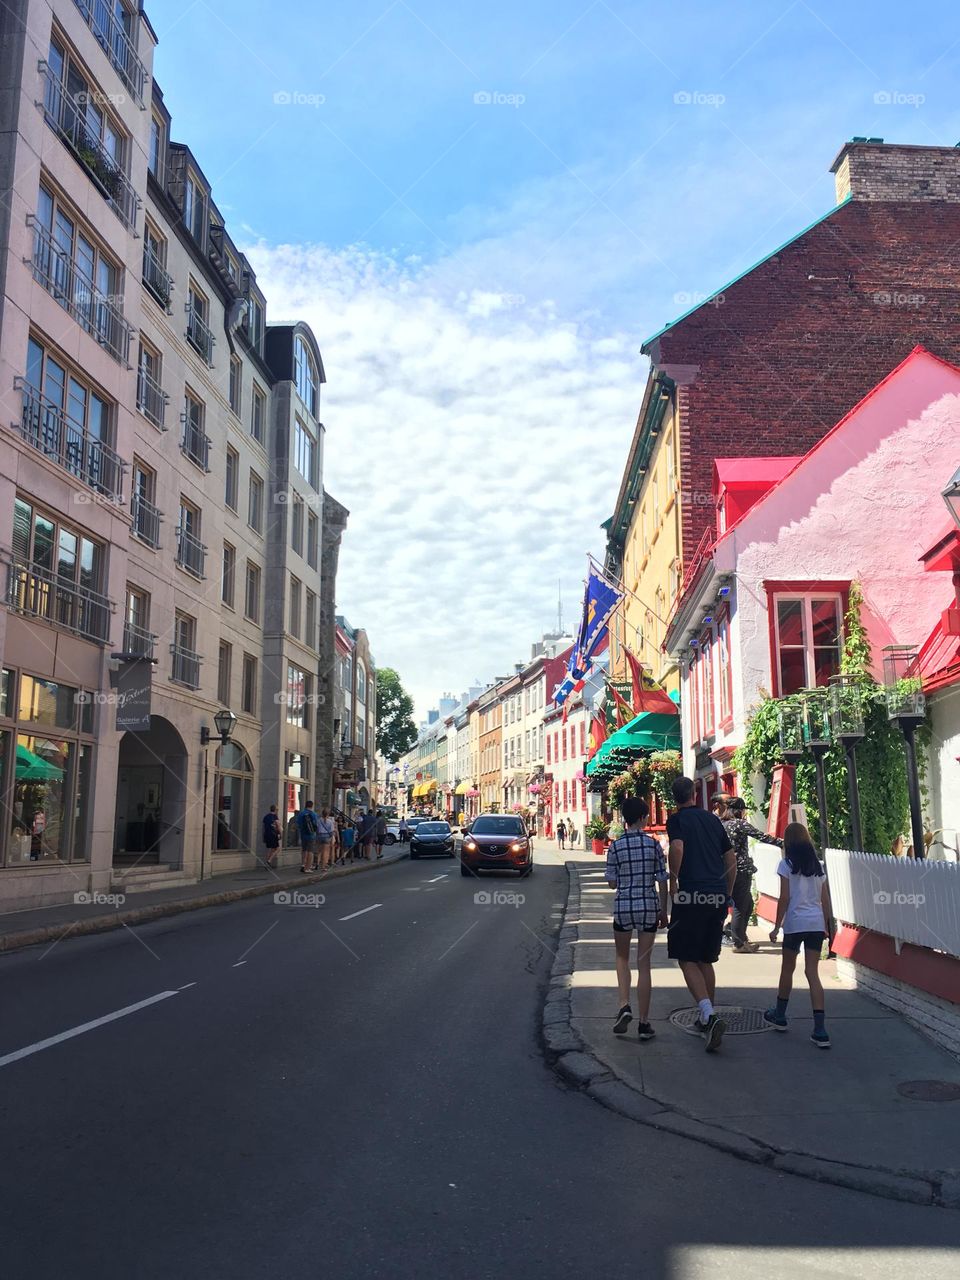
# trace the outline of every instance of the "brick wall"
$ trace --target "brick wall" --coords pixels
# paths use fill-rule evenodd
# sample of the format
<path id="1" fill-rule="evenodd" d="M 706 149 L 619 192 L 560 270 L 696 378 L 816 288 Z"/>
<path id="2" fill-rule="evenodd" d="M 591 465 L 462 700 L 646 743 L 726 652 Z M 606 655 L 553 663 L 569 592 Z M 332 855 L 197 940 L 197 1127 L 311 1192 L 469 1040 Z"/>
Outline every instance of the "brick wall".
<path id="1" fill-rule="evenodd" d="M 960 203 L 850 201 L 724 291 L 720 305 L 705 305 L 650 344 L 649 351 L 656 366 L 695 366 L 679 390 L 681 483 L 685 494 L 712 493 L 712 465 L 716 457 L 800 454 L 808 450 L 919 343 L 941 357 L 960 362 Z M 710 503 L 695 499 L 682 502 L 683 546 L 688 555 L 715 517 Z"/>
<path id="2" fill-rule="evenodd" d="M 856 200 L 960 201 L 960 148 L 912 146 L 863 143 L 847 143 L 830 168 L 835 175 L 837 202 L 849 196 Z"/>

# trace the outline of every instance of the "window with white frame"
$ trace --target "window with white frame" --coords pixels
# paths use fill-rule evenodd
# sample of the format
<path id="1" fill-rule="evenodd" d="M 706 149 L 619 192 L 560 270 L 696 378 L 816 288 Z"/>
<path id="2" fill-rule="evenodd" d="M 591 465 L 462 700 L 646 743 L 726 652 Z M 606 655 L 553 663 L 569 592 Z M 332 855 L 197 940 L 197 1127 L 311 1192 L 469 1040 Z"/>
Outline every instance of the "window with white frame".
<path id="1" fill-rule="evenodd" d="M 812 592 L 803 594 L 774 593 L 771 622 L 776 660 L 776 694 L 785 696 L 800 689 L 824 685 L 840 668 L 843 639 L 843 601 L 840 592 Z"/>

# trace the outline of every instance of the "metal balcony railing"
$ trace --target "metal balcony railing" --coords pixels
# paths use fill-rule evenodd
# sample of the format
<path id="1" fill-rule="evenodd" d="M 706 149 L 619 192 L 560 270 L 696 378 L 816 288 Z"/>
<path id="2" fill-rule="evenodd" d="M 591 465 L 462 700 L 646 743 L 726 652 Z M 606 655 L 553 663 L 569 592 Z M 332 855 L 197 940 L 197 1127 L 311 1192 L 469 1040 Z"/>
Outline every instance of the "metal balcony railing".
<path id="1" fill-rule="evenodd" d="M 122 295 L 103 295 L 68 256 L 56 245 L 47 229 L 34 222 L 35 243 L 32 262 L 34 278 L 119 364 L 128 366 L 133 329 L 122 314 Z"/>
<path id="2" fill-rule="evenodd" d="M 54 460 L 92 489 L 116 503 L 122 502 L 122 482 L 124 463 L 120 457 L 109 445 L 90 435 L 82 425 L 76 423 L 59 407 L 19 377 L 15 382 L 15 389 L 22 394 L 22 416 L 17 428 L 24 440 L 46 456 Z"/>
<path id="3" fill-rule="evenodd" d="M 169 398 L 155 379 L 142 366 L 138 369 L 137 388 L 137 408 L 147 419 L 162 431 L 167 429 L 164 424 L 166 408 Z"/>
<path id="4" fill-rule="evenodd" d="M 154 654 L 157 636 L 149 631 L 134 624 L 127 620 L 124 625 L 123 640 L 123 652 L 128 655 L 133 655 L 144 658 L 152 658 Z"/>
<path id="5" fill-rule="evenodd" d="M 201 660 L 198 654 L 193 651 L 174 644 L 171 648 L 172 660 L 172 679 L 176 682 L 184 685 L 192 689 L 197 689 L 200 685 L 200 666 Z"/>
<path id="6" fill-rule="evenodd" d="M 209 462 L 210 438 L 196 425 L 186 418 L 183 424 L 183 435 L 181 441 L 181 450 L 188 458 L 205 471 L 209 470 Z"/>
<path id="7" fill-rule="evenodd" d="M 201 356 L 210 367 L 213 363 L 213 347 L 215 340 L 213 333 L 197 310 L 188 303 L 186 307 L 187 315 L 187 325 L 186 336 L 188 341 Z"/>
<path id="8" fill-rule="evenodd" d="M 160 544 L 160 524 L 162 520 L 162 516 L 158 508 L 140 494 L 134 492 L 131 503 L 132 530 L 137 537 L 152 548 L 157 549 Z"/>
<path id="9" fill-rule="evenodd" d="M 48 570 L 37 565 L 20 561 L 11 561 L 8 566 L 6 605 L 21 614 L 46 620 L 82 638 L 101 643 L 108 642 L 113 604 L 106 596 L 58 578 Z"/>
<path id="10" fill-rule="evenodd" d="M 188 572 L 199 579 L 204 579 L 206 546 L 181 526 L 177 531 L 177 564 Z"/>
<path id="11" fill-rule="evenodd" d="M 144 248 L 142 281 L 156 299 L 169 313 L 171 309 L 171 300 L 174 288 L 174 281 L 155 252 L 145 243 Z"/>
<path id="12" fill-rule="evenodd" d="M 128 231 L 134 231 L 141 199 L 120 165 L 105 148 L 101 139 L 87 124 L 84 105 L 71 97 L 48 65 L 42 65 L 45 82 L 43 107 L 47 123 L 57 133 L 86 169 Z"/>
<path id="13" fill-rule="evenodd" d="M 139 57 L 135 45 L 115 13 L 114 6 L 106 0 L 75 0 L 76 5 L 111 63 L 130 92 L 138 106 L 144 106 L 144 91 L 147 75 L 145 65 Z"/>

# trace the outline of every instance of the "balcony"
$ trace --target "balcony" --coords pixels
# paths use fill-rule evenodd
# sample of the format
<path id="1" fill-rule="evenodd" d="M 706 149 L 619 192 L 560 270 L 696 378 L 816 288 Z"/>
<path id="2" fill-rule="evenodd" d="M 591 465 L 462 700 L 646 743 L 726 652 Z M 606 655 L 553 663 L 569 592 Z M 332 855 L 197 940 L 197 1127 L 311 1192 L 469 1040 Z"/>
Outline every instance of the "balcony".
<path id="1" fill-rule="evenodd" d="M 174 644 L 171 648 L 172 659 L 172 680 L 191 689 L 198 689 L 200 685 L 200 666 L 201 660 L 198 654 L 193 651 Z"/>
<path id="2" fill-rule="evenodd" d="M 156 635 L 128 621 L 125 622 L 123 636 L 123 653 L 128 656 L 132 656 L 149 659 L 153 658 L 157 639 Z"/>
<path id="3" fill-rule="evenodd" d="M 128 367 L 133 329 L 122 315 L 122 295 L 107 296 L 101 293 L 76 265 L 54 242 L 48 230 L 34 223 L 35 242 L 32 262 L 34 278 L 120 365 Z"/>
<path id="4" fill-rule="evenodd" d="M 176 561 L 177 565 L 198 579 L 204 579 L 206 546 L 181 526 L 177 531 L 177 552 Z"/>
<path id="5" fill-rule="evenodd" d="M 186 305 L 187 315 L 187 325 L 186 336 L 188 341 L 210 367 L 213 363 L 213 347 L 215 339 L 212 331 L 198 311 L 189 303 Z"/>
<path id="6" fill-rule="evenodd" d="M 183 436 L 181 440 L 181 450 L 185 455 L 189 459 L 204 471 L 209 471 L 209 462 L 210 438 L 194 423 L 185 418 Z"/>
<path id="7" fill-rule="evenodd" d="M 11 609 L 20 614 L 45 620 L 82 638 L 102 644 L 108 642 L 113 605 L 107 597 L 69 582 L 60 580 L 48 570 L 35 564 L 13 561 L 8 564 L 6 604 Z"/>
<path id="8" fill-rule="evenodd" d="M 43 396 L 23 379 L 15 379 L 15 389 L 22 394 L 22 412 L 20 422 L 14 425 L 26 442 L 110 501 L 118 504 L 122 502 L 122 481 L 124 464 L 119 455 L 107 444 L 91 435 L 81 426 L 76 423 L 57 405 Z"/>
<path id="9" fill-rule="evenodd" d="M 134 43 L 115 14 L 114 6 L 105 0 L 75 0 L 78 9 L 109 60 L 139 107 L 144 107 L 144 91 L 147 75 L 144 64 L 138 55 Z"/>
<path id="10" fill-rule="evenodd" d="M 174 287 L 174 280 L 167 272 L 162 262 L 146 242 L 144 246 L 142 282 L 158 302 L 166 309 L 167 313 L 171 314 L 171 300 Z"/>
<path id="11" fill-rule="evenodd" d="M 166 408 L 169 398 L 155 379 L 141 366 L 138 370 L 137 387 L 137 408 L 152 424 L 162 431 L 168 430 L 164 424 Z"/>
<path id="12" fill-rule="evenodd" d="M 158 508 L 140 494 L 134 493 L 131 500 L 132 531 L 138 538 L 153 549 L 158 549 L 160 544 L 160 524 L 162 520 L 162 516 Z"/>
<path id="13" fill-rule="evenodd" d="M 81 108 L 68 93 L 46 63 L 41 63 L 45 81 L 43 109 L 47 123 L 60 137 L 83 166 L 125 227 L 134 232 L 141 199 L 118 161 L 105 149 L 100 138 L 88 127 Z"/>

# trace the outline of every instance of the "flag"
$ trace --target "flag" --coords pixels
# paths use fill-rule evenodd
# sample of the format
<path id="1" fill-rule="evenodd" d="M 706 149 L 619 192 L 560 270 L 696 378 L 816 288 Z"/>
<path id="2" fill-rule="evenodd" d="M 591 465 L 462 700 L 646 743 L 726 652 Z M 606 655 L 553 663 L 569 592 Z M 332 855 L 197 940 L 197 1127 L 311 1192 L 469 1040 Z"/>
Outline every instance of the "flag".
<path id="1" fill-rule="evenodd" d="M 652 676 L 644 669 L 638 659 L 629 649 L 624 649 L 631 676 L 634 714 L 648 713 L 677 714 L 677 707 L 669 696 Z"/>
<path id="2" fill-rule="evenodd" d="M 634 718 L 634 712 L 629 703 L 612 682 L 608 682 L 608 690 L 612 694 L 616 708 L 617 726 L 618 728 L 622 727 Z"/>
<path id="3" fill-rule="evenodd" d="M 595 754 L 601 747 L 607 736 L 607 730 L 604 716 L 599 711 L 592 716 L 590 731 L 592 754 Z"/>
<path id="4" fill-rule="evenodd" d="M 622 600 L 624 594 L 591 569 L 585 591 L 583 613 L 577 640 L 568 664 L 568 672 L 575 682 L 584 678 L 588 672 L 591 658 L 601 648 L 603 640 L 607 637 L 607 626 L 610 618 Z"/>

